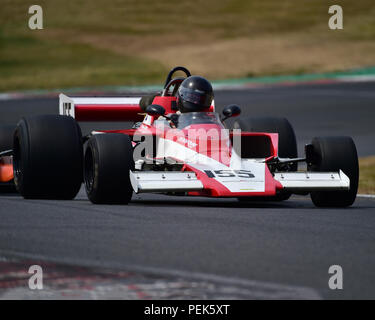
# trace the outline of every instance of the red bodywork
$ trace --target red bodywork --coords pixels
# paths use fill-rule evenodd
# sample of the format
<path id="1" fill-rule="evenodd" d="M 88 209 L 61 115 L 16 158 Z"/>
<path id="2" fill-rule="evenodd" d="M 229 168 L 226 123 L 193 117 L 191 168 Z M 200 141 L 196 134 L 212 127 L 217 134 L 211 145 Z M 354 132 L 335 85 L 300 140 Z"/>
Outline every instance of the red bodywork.
<path id="1" fill-rule="evenodd" d="M 78 121 L 104 121 L 108 122 L 123 121 L 141 121 L 144 117 L 144 113 L 138 104 L 75 104 L 75 119 Z M 153 103 L 163 106 L 166 110 L 166 114 L 175 113 L 176 111 L 172 109 L 172 102 L 176 102 L 176 97 L 165 96 L 167 97 L 156 96 Z M 214 107 L 211 105 L 210 112 L 214 111 Z"/>
<path id="2" fill-rule="evenodd" d="M 141 121 L 144 116 L 140 114 L 142 111 L 138 105 L 133 105 L 126 104 L 122 105 L 75 105 L 75 119 L 78 121 L 99 121 L 106 121 L 110 122 L 117 121 Z"/>

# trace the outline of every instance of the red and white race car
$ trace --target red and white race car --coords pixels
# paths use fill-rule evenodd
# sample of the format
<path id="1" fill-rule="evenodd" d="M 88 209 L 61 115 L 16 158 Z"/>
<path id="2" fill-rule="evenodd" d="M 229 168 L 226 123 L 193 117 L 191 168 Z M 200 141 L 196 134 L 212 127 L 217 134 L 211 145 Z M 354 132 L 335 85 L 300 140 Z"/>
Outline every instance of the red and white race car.
<path id="1" fill-rule="evenodd" d="M 230 117 L 239 116 L 240 108 L 235 105 L 225 106 L 222 116 L 215 112 L 214 101 L 208 111 L 180 113 L 177 107 L 176 93 L 184 77 L 172 78 L 175 71 L 183 71 L 188 78 L 190 72 L 182 67 L 176 67 L 169 73 L 163 91 L 158 95 L 143 97 L 70 97 L 60 94 L 60 115 L 44 115 L 21 118 L 12 136 L 12 149 L 0 150 L 0 177 L 3 184 L 13 179 L 18 191 L 25 198 L 71 199 L 76 196 L 83 180 L 89 200 L 95 203 L 129 203 L 133 193 L 151 192 L 178 195 L 214 197 L 232 197 L 241 200 L 286 200 L 293 194 L 310 194 L 315 205 L 343 207 L 352 205 L 356 198 L 358 183 L 358 161 L 356 148 L 352 139 L 348 137 L 318 137 L 305 147 L 305 156 L 298 159 L 295 134 L 289 122 L 283 118 L 238 118 L 232 128 L 227 128 L 224 121 Z M 90 135 L 82 137 L 79 121 L 135 121 L 134 129 L 102 131 L 93 131 Z M 306 163 L 307 170 L 297 171 L 298 163 Z"/>

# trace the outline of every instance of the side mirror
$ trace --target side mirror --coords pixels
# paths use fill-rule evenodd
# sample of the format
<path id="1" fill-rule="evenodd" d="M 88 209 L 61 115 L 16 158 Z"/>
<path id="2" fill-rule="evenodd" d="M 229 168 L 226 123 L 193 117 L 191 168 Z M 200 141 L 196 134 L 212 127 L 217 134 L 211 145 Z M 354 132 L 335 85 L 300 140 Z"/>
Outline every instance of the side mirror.
<path id="1" fill-rule="evenodd" d="M 222 112 L 224 116 L 225 117 L 221 120 L 223 121 L 231 117 L 233 117 L 238 116 L 241 112 L 240 106 L 233 104 L 225 107 Z"/>
<path id="2" fill-rule="evenodd" d="M 162 106 L 154 104 L 150 104 L 152 105 L 147 106 L 146 110 L 145 110 L 148 115 L 153 116 L 164 116 L 164 115 L 166 111 Z"/>

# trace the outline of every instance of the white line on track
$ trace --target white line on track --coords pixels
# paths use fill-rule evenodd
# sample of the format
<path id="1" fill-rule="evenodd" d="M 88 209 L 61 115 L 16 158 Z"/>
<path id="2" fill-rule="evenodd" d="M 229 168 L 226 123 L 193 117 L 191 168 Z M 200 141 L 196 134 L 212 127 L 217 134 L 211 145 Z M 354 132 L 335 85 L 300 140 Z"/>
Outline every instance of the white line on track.
<path id="1" fill-rule="evenodd" d="M 367 194 L 357 194 L 357 197 L 368 198 L 375 198 L 375 195 Z"/>
<path id="2" fill-rule="evenodd" d="M 353 75 L 349 76 L 341 76 L 340 75 L 339 80 L 346 82 L 366 82 L 375 81 L 375 75 Z"/>

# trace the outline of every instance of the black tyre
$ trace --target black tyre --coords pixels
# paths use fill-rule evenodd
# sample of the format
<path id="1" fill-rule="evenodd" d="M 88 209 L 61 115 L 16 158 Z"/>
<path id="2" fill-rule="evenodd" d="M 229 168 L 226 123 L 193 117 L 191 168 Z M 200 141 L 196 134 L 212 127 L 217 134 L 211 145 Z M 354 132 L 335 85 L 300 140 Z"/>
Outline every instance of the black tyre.
<path id="1" fill-rule="evenodd" d="M 308 170 L 313 171 L 336 171 L 342 170 L 350 179 L 350 189 L 347 191 L 317 191 L 311 192 L 311 198 L 314 204 L 319 207 L 346 207 L 352 205 L 356 198 L 358 188 L 359 172 L 357 150 L 352 138 L 348 137 L 317 137 L 312 140 L 313 149 L 312 162 L 308 167 Z"/>
<path id="2" fill-rule="evenodd" d="M 0 152 L 3 151 L 11 150 L 13 147 L 13 134 L 15 129 L 15 125 L 0 125 Z M 16 191 L 13 180 L 12 180 L 8 182 L 0 182 L 0 193 L 7 193 L 14 192 Z M 0 161 L 8 161 L 3 158 L 4 159 L 0 159 Z"/>
<path id="3" fill-rule="evenodd" d="M 233 128 L 251 132 L 258 132 L 277 133 L 279 134 L 278 151 L 278 156 L 281 158 L 296 158 L 298 154 L 297 151 L 297 144 L 294 129 L 287 119 L 274 117 L 244 117 L 234 122 Z M 289 199 L 292 193 L 283 191 L 272 197 L 264 197 L 264 200 L 281 201 Z M 291 165 L 289 169 L 291 171 L 296 171 L 298 164 L 296 163 Z M 242 200 L 246 201 L 252 198 L 239 198 L 240 202 Z M 246 144 L 240 147 L 245 149 L 246 153 Z M 259 200 L 258 196 L 256 200 Z"/>
<path id="4" fill-rule="evenodd" d="M 129 136 L 122 134 L 103 134 L 95 135 L 89 139 L 85 153 L 84 166 L 84 177 L 86 192 L 90 201 L 96 204 L 128 204 L 131 199 L 133 191 L 130 180 L 129 171 L 134 169 L 132 146 Z"/>
<path id="5" fill-rule="evenodd" d="M 82 137 L 80 127 L 73 118 L 67 116 L 51 115 L 40 115 L 21 119 L 16 128 L 14 135 L 13 152 L 14 178 L 17 189 L 23 197 L 28 198 L 53 199 L 73 199 L 78 192 L 82 183 L 83 163 L 83 156 Z"/>

